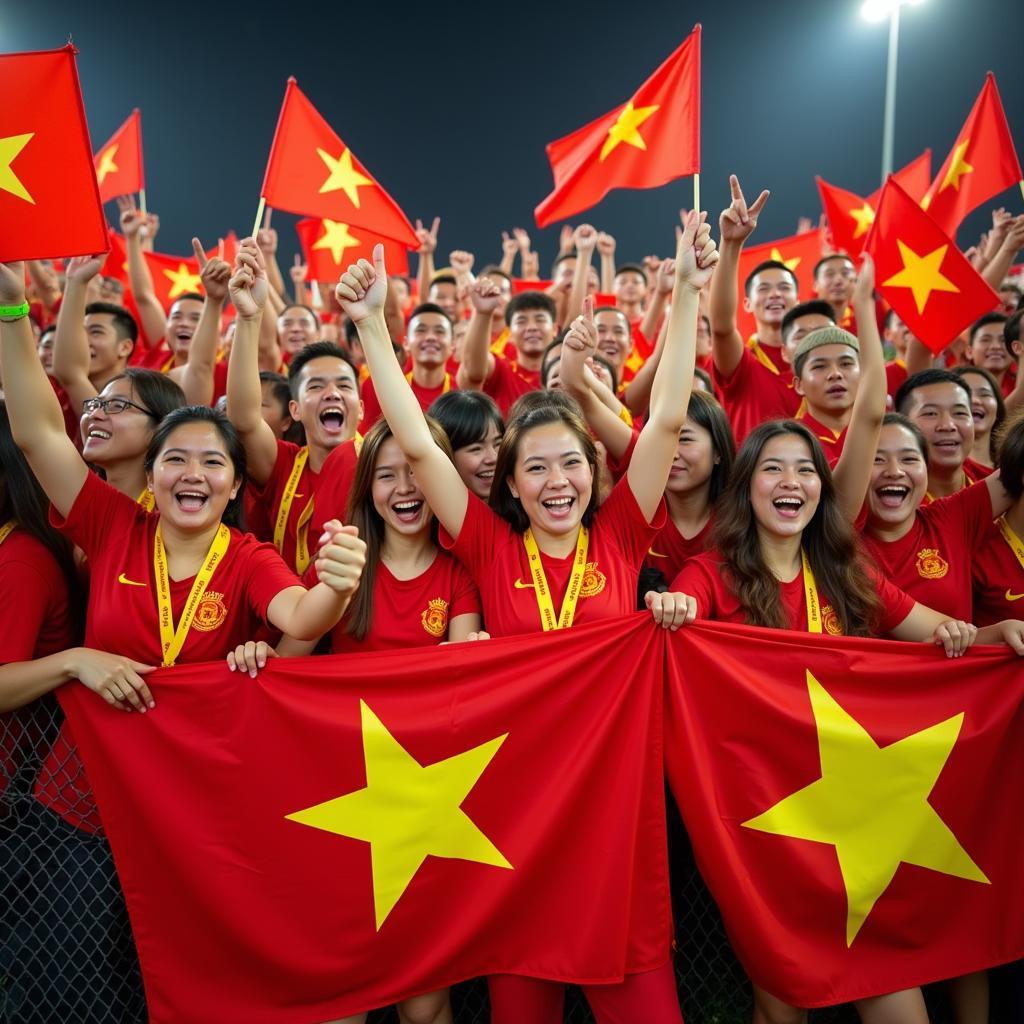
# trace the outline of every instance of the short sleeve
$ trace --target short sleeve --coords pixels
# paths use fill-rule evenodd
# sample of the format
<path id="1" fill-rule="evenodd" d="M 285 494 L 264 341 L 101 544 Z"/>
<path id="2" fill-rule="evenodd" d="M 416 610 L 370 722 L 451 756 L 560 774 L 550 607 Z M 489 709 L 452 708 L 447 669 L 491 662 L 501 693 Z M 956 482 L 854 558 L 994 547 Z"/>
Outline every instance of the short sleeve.
<path id="1" fill-rule="evenodd" d="M 875 633 L 881 635 L 890 633 L 902 623 L 911 612 L 916 602 L 912 597 L 889 580 L 872 566 L 869 573 L 882 607 Z"/>
<path id="2" fill-rule="evenodd" d="M 443 526 L 439 527 L 439 541 L 443 549 L 451 552 L 465 567 L 473 578 L 479 578 L 493 562 L 494 553 L 501 544 L 506 543 L 512 528 L 506 523 L 476 495 L 469 493 L 466 514 L 458 537 L 453 538 Z"/>
<path id="3" fill-rule="evenodd" d="M 4 625 L 0 633 L 0 665 L 31 660 L 35 655 L 36 646 L 47 616 L 55 602 L 54 581 L 44 567 L 21 560 L 5 562 L 0 568 L 0 620 Z"/>
<path id="4" fill-rule="evenodd" d="M 667 512 L 664 499 L 660 499 L 659 506 L 649 524 L 637 502 L 627 478 L 623 477 L 614 487 L 606 501 L 599 507 L 596 518 L 602 533 L 602 543 L 608 543 L 618 548 L 629 562 L 639 567 L 645 557 L 655 537 L 667 522 Z"/>
<path id="5" fill-rule="evenodd" d="M 235 533 L 232 540 L 242 546 L 238 553 L 239 564 L 244 565 L 246 597 L 251 608 L 264 623 L 268 623 L 267 612 L 269 605 L 280 592 L 289 588 L 303 585 L 297 576 L 286 564 L 273 544 L 260 543 Z"/>
<path id="6" fill-rule="evenodd" d="M 716 598 L 716 582 L 712 575 L 717 571 L 707 557 L 700 556 L 686 562 L 669 586 L 669 591 L 686 594 L 696 599 L 697 617 L 703 619 L 715 619 L 717 615 Z"/>
<path id="7" fill-rule="evenodd" d="M 149 515 L 135 500 L 120 492 L 90 471 L 67 517 L 62 517 L 51 504 L 49 514 L 50 522 L 74 544 L 83 550 L 90 560 L 94 560 L 99 551 L 111 543 L 122 543 L 122 538 L 131 533 L 138 521 L 143 520 Z"/>
<path id="8" fill-rule="evenodd" d="M 927 518 L 941 536 L 954 536 L 961 541 L 965 551 L 969 552 L 981 544 L 994 517 L 989 489 L 983 481 L 969 486 L 949 496 L 938 499 L 920 508 L 919 513 Z"/>
<path id="9" fill-rule="evenodd" d="M 481 604 L 477 588 L 473 580 L 461 563 L 455 560 L 453 569 L 452 590 L 449 619 L 466 614 L 481 614 Z"/>

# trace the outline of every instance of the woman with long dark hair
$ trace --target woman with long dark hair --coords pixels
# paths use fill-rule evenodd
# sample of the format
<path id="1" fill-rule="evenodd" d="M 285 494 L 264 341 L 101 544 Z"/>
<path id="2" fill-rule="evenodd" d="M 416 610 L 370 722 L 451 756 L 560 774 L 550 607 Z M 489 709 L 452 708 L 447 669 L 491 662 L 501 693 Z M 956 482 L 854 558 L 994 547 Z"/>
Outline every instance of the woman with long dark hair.
<path id="1" fill-rule="evenodd" d="M 504 422 L 497 405 L 491 397 L 479 391 L 452 390 L 436 398 L 427 411 L 428 415 L 440 425 L 448 437 L 453 454 L 453 462 L 468 489 L 482 500 L 487 501 L 491 490 L 498 450 L 504 431 Z"/>

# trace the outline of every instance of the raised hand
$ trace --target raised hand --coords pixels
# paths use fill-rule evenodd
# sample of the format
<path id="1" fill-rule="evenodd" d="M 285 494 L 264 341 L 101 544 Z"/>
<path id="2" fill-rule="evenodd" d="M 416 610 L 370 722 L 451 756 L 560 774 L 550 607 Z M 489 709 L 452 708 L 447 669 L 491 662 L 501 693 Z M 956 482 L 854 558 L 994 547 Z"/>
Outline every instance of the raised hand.
<path id="1" fill-rule="evenodd" d="M 139 235 L 146 222 L 146 217 L 137 209 L 131 196 L 119 196 L 116 200 L 119 211 L 119 220 L 122 232 L 126 238 L 131 238 Z"/>
<path id="2" fill-rule="evenodd" d="M 559 241 L 559 253 L 565 253 L 571 252 L 574 242 L 574 228 L 569 224 L 565 224 L 560 228 Z"/>
<path id="3" fill-rule="evenodd" d="M 671 258 L 658 261 L 655 271 L 655 287 L 657 292 L 663 295 L 669 295 L 673 291 L 675 280 L 675 260 Z"/>
<path id="4" fill-rule="evenodd" d="M 25 301 L 26 290 L 25 285 L 25 265 L 23 261 L 18 261 L 7 263 L 0 263 L 0 304 L 7 305 L 22 305 Z"/>
<path id="5" fill-rule="evenodd" d="M 531 241 L 530 237 L 526 230 L 516 227 L 513 230 L 513 236 L 522 255 L 530 251 Z"/>
<path id="6" fill-rule="evenodd" d="M 223 302 L 227 295 L 229 282 L 232 275 L 232 268 L 225 260 L 217 258 L 207 259 L 205 252 L 198 238 L 193 237 L 192 242 L 194 253 L 200 269 L 200 277 L 206 294 L 212 301 Z"/>
<path id="7" fill-rule="evenodd" d="M 306 281 L 308 273 L 308 265 L 302 262 L 301 254 L 296 253 L 294 259 L 293 265 L 289 269 L 289 275 L 294 284 L 298 285 Z"/>
<path id="8" fill-rule="evenodd" d="M 592 253 L 597 245 L 598 233 L 594 227 L 588 224 L 582 224 L 573 231 L 572 238 L 573 243 L 578 253 Z"/>
<path id="9" fill-rule="evenodd" d="M 254 320 L 261 316 L 267 297 L 268 290 L 265 259 L 262 252 L 252 237 L 243 240 L 239 246 L 234 272 L 228 283 L 228 291 L 239 318 L 245 320 Z"/>
<path id="10" fill-rule="evenodd" d="M 501 304 L 501 291 L 498 285 L 489 277 L 481 277 L 471 284 L 468 289 L 468 295 L 474 310 L 480 314 L 491 315 Z"/>
<path id="11" fill-rule="evenodd" d="M 366 561 L 366 544 L 358 535 L 358 529 L 353 526 L 344 526 L 337 520 L 330 520 L 325 524 L 320 547 L 316 560 L 316 567 L 319 580 L 340 594 L 352 594 L 357 587 Z M 382 246 L 375 247 L 382 250 Z"/>
<path id="12" fill-rule="evenodd" d="M 675 263 L 675 272 L 676 282 L 698 291 L 710 280 L 715 265 L 720 257 L 717 248 L 710 236 L 710 225 L 706 223 L 707 212 L 689 211 L 685 217 L 682 233 L 678 242 Z"/>
<path id="13" fill-rule="evenodd" d="M 350 266 L 340 279 L 335 291 L 336 298 L 342 309 L 354 323 L 359 323 L 383 312 L 387 291 L 387 274 L 384 257 L 383 245 L 379 243 L 374 246 L 373 255 L 374 261 L 372 265 L 364 258 Z"/>
<path id="14" fill-rule="evenodd" d="M 593 318 L 593 296 L 587 296 L 584 300 L 582 313 L 572 322 L 563 339 L 563 345 L 573 351 L 586 353 L 589 357 L 597 351 L 597 331 Z"/>
<path id="15" fill-rule="evenodd" d="M 256 238 L 256 242 L 260 250 L 266 257 L 276 253 L 278 246 L 278 235 L 276 229 L 269 227 L 263 227 L 257 233 Z"/>
<path id="16" fill-rule="evenodd" d="M 420 243 L 418 253 L 423 254 L 430 254 L 436 251 L 438 239 L 438 234 L 441 218 L 437 215 L 433 220 L 432 225 L 430 229 L 425 228 L 421 220 L 417 218 L 415 226 L 415 232 Z"/>
<path id="17" fill-rule="evenodd" d="M 864 252 L 862 264 L 858 273 L 851 299 L 851 304 L 854 309 L 862 308 L 872 305 L 874 300 L 875 269 L 872 257 Z"/>
<path id="18" fill-rule="evenodd" d="M 519 251 L 519 245 L 515 238 L 511 237 L 507 231 L 502 231 L 502 251 L 504 256 L 510 258 L 514 258 Z"/>
<path id="19" fill-rule="evenodd" d="M 470 275 L 475 261 L 475 257 L 472 253 L 461 250 L 453 250 L 449 256 L 449 264 L 457 277 L 466 276 Z"/>
<path id="20" fill-rule="evenodd" d="M 143 222 L 140 231 L 140 237 L 143 239 L 150 251 L 152 251 L 154 242 L 160 228 L 160 219 L 158 214 L 150 212 L 143 215 Z"/>
<path id="21" fill-rule="evenodd" d="M 735 175 L 730 175 L 730 187 L 732 199 L 730 205 L 720 216 L 720 227 L 722 241 L 741 243 L 752 234 L 756 228 L 759 215 L 768 199 L 770 192 L 763 190 L 756 200 L 748 207 L 739 182 Z"/>
<path id="22" fill-rule="evenodd" d="M 608 233 L 604 232 L 599 232 L 597 238 L 596 246 L 600 255 L 605 256 L 613 256 L 616 250 L 616 239 Z"/>
<path id="23" fill-rule="evenodd" d="M 86 285 L 99 273 L 106 259 L 107 253 L 97 255 L 73 257 L 65 263 L 65 275 L 67 280 Z"/>

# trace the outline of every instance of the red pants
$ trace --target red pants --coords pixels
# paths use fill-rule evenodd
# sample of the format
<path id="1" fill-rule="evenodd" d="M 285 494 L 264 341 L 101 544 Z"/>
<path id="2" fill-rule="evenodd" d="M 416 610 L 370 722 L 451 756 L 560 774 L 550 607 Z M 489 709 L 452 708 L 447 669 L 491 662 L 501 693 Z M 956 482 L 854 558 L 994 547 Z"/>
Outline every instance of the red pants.
<path id="1" fill-rule="evenodd" d="M 583 991 L 599 1024 L 636 1024 L 639 1020 L 647 1024 L 682 1024 L 683 1020 L 679 1004 L 672 963 L 670 959 L 664 966 L 647 972 L 627 975 L 623 982 L 617 984 L 584 986 Z M 492 1024 L 562 1024 L 565 987 L 563 983 L 512 975 L 493 975 L 488 978 Z"/>

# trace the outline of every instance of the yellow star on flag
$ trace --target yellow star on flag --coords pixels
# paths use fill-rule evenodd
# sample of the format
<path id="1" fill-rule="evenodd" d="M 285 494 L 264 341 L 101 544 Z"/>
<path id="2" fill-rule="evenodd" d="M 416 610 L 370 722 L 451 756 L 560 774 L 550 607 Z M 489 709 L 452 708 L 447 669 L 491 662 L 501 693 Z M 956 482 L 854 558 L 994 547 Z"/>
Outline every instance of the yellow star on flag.
<path id="1" fill-rule="evenodd" d="M 638 131 L 638 127 L 642 124 L 659 109 L 659 105 L 635 108 L 631 100 L 620 113 L 615 123 L 610 127 L 607 138 L 602 147 L 599 158 L 599 162 L 603 162 L 610 153 L 621 143 L 625 143 L 645 151 L 647 147 L 645 140 Z"/>
<path id="2" fill-rule="evenodd" d="M 964 717 L 962 713 L 882 747 L 821 685 L 808 670 L 806 676 L 818 737 L 822 777 L 778 802 L 763 814 L 743 823 L 745 827 L 772 834 L 834 845 L 847 897 L 846 942 L 850 947 L 878 899 L 885 893 L 901 862 L 988 885 L 988 879 L 927 800 L 956 743 Z"/>
<path id="3" fill-rule="evenodd" d="M 34 132 L 0 139 L 0 189 L 8 192 L 34 205 L 35 201 L 12 169 L 11 164 L 33 137 Z"/>
<path id="4" fill-rule="evenodd" d="M 789 270 L 794 271 L 801 261 L 802 257 L 796 257 L 789 259 L 785 259 L 782 253 L 777 247 L 773 247 L 770 252 L 770 259 L 777 262 L 783 263 Z"/>
<path id="5" fill-rule="evenodd" d="M 941 273 L 941 266 L 948 248 L 947 243 L 925 256 L 920 256 L 901 240 L 897 239 L 897 243 L 904 266 L 902 270 L 882 283 L 882 287 L 906 287 L 912 290 L 918 313 L 922 314 L 933 291 L 958 293 L 960 289 Z"/>
<path id="6" fill-rule="evenodd" d="M 853 236 L 856 239 L 866 234 L 875 219 L 875 211 L 866 201 L 861 208 L 848 210 L 849 215 L 857 222 L 857 227 Z"/>
<path id="7" fill-rule="evenodd" d="M 372 179 L 365 177 L 353 168 L 350 149 L 345 149 L 337 160 L 324 150 L 318 147 L 317 152 L 329 171 L 329 175 L 319 189 L 320 194 L 340 190 L 344 191 L 350 202 L 358 209 L 361 203 L 358 188 L 374 184 Z"/>
<path id="8" fill-rule="evenodd" d="M 325 218 L 321 221 L 324 229 L 324 235 L 311 246 L 312 250 L 330 250 L 332 260 L 336 266 L 341 266 L 344 250 L 360 245 L 360 240 L 350 234 L 348 224 L 333 221 Z"/>
<path id="9" fill-rule="evenodd" d="M 200 275 L 192 272 L 184 262 L 180 262 L 176 270 L 163 269 L 163 274 L 173 283 L 167 297 L 172 300 L 188 292 L 198 292 L 201 286 L 201 279 Z"/>
<path id="10" fill-rule="evenodd" d="M 370 843 L 376 929 L 380 928 L 428 856 L 465 860 L 510 869 L 512 865 L 460 807 L 506 738 L 507 734 L 431 765 L 422 765 L 400 745 L 367 704 L 360 700 L 362 730 L 367 784 L 365 788 L 287 815 L 288 820 Z"/>
<path id="11" fill-rule="evenodd" d="M 961 177 L 965 174 L 973 172 L 974 167 L 966 162 L 965 155 L 970 143 L 970 139 L 966 138 L 955 147 L 953 156 L 948 170 L 939 189 L 940 193 L 951 186 L 958 191 Z"/>
<path id="12" fill-rule="evenodd" d="M 116 172 L 120 169 L 113 160 L 120 145 L 116 143 L 102 152 L 97 170 L 97 175 L 98 183 L 102 184 L 108 173 Z"/>

